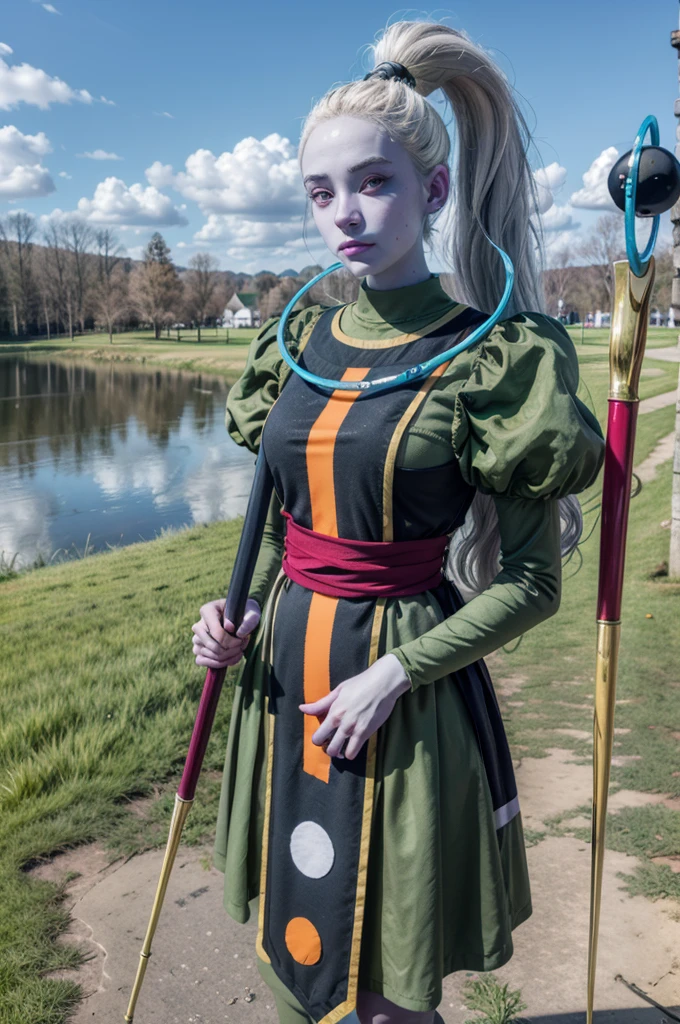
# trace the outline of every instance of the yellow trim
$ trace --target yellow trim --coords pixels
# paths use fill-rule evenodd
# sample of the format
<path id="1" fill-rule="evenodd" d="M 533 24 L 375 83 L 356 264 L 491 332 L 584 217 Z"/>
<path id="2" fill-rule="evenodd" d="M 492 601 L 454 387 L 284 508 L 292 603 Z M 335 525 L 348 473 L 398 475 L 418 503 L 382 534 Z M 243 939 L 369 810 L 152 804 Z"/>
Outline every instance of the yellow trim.
<path id="1" fill-rule="evenodd" d="M 456 304 L 454 308 L 438 319 L 415 332 L 398 335 L 388 339 L 363 340 L 349 336 L 340 327 L 341 316 L 346 306 L 341 307 L 334 316 L 331 325 L 332 334 L 337 340 L 357 348 L 366 349 L 384 349 L 414 341 L 427 336 L 459 315 L 468 307 L 462 304 Z"/>
<path id="2" fill-rule="evenodd" d="M 418 408 L 439 377 L 441 377 L 450 364 L 450 361 L 436 368 L 433 372 L 423 383 L 399 421 L 390 441 L 388 448 L 384 467 L 383 486 L 383 541 L 393 541 L 394 537 L 393 510 L 393 486 L 397 452 L 399 444 L 406 429 Z"/>
<path id="3" fill-rule="evenodd" d="M 362 931 L 366 898 L 368 857 L 370 844 L 374 797 L 377 731 L 368 740 L 359 861 L 357 877 L 354 922 L 351 946 L 347 996 L 346 1000 L 322 1018 L 319 1024 L 336 1024 L 356 1008 Z M 368 664 L 372 664 L 378 657 L 382 625 L 386 598 L 381 598 L 376 601 L 371 633 Z"/>
<path id="4" fill-rule="evenodd" d="M 256 941 L 256 951 L 258 956 L 267 963 L 271 962 L 263 946 L 265 907 L 265 899 L 268 847 L 273 763 L 274 731 L 274 716 L 269 714 L 269 698 L 267 697 L 265 710 L 268 732 L 268 746 L 265 805 L 263 827 L 259 902 L 258 913 L 258 931 Z"/>

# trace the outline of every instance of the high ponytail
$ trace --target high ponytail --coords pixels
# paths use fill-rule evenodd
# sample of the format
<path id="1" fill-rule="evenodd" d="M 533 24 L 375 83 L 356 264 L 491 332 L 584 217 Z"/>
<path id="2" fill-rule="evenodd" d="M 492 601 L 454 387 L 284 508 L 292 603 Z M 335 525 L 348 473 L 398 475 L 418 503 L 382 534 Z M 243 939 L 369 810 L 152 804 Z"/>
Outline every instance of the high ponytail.
<path id="1" fill-rule="evenodd" d="M 490 56 L 463 33 L 435 22 L 401 22 L 392 24 L 372 49 L 375 64 L 390 60 L 404 65 L 416 80 L 415 90 L 403 81 L 372 78 L 352 82 L 332 90 L 317 103 L 304 123 L 300 145 L 300 157 L 312 128 L 321 121 L 340 116 L 356 116 L 380 125 L 405 147 L 423 176 L 439 163 L 450 163 L 451 140 L 446 125 L 433 105 L 424 98 L 439 88 L 448 100 L 456 122 L 457 149 L 452 184 L 453 201 L 432 217 L 444 222 L 435 233 L 431 221 L 426 227 L 425 237 L 436 235 L 433 245 L 441 261 L 453 271 L 457 299 L 488 313 L 499 303 L 505 283 L 503 262 L 483 232 L 510 255 L 515 267 L 515 281 L 506 316 L 525 310 L 543 311 L 544 303 L 539 265 L 541 251 L 536 184 L 526 155 L 532 136 L 503 73 Z"/>

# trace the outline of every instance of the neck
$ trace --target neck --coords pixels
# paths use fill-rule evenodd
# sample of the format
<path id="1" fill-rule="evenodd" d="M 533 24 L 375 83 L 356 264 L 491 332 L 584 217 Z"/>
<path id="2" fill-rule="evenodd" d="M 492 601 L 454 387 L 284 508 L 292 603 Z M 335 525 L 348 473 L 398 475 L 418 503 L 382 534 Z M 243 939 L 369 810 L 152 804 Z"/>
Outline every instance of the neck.
<path id="1" fill-rule="evenodd" d="M 369 274 L 364 279 L 368 288 L 381 291 L 399 288 L 420 283 L 429 279 L 430 274 L 421 242 L 418 246 L 406 254 L 398 261 L 385 270 L 375 275 Z"/>

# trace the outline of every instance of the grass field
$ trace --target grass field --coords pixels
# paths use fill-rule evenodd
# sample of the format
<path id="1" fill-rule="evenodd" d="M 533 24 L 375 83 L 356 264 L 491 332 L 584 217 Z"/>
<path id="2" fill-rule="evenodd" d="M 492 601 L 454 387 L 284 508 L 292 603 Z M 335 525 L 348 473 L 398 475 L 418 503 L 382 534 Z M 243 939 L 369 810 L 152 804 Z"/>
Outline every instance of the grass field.
<path id="1" fill-rule="evenodd" d="M 569 333 L 577 347 L 586 346 L 608 346 L 610 334 L 610 328 L 584 328 L 580 325 L 574 325 L 567 328 Z M 677 346 L 680 334 L 680 328 L 658 328 L 649 326 L 648 330 L 647 347 L 651 348 Z"/>
<path id="2" fill-rule="evenodd" d="M 0 585 L 1 670 L 0 677 L 0 926 L 0 1024 L 62 1024 L 79 995 L 75 984 L 46 977 L 53 969 L 77 964 L 79 953 L 54 941 L 67 923 L 59 888 L 27 877 L 25 867 L 54 851 L 95 839 L 108 843 L 113 857 L 164 843 L 177 775 L 185 755 L 204 674 L 192 661 L 189 630 L 201 603 L 225 591 L 239 535 L 240 520 L 177 532 L 154 541 L 29 573 Z M 680 796 L 680 632 L 677 628 L 680 584 L 651 574 L 667 556 L 671 466 L 667 463 L 632 502 L 619 689 L 615 785 Z M 590 537 L 582 545 L 583 566 L 574 558 L 566 568 L 561 613 L 495 657 L 494 677 L 524 677 L 520 695 L 504 701 L 504 715 L 516 756 L 539 756 L 552 746 L 569 747 L 588 760 L 594 666 L 598 484 L 582 497 Z M 664 808 L 631 808 L 610 827 L 610 845 L 641 855 L 643 867 L 630 881 L 631 888 L 654 898 L 664 895 L 680 900 L 680 876 L 651 858 L 680 855 L 680 811 Z M 186 840 L 208 841 L 213 833 L 230 708 L 230 686 L 226 684 Z M 606 409 L 606 352 L 583 351 L 583 396 L 603 419 Z M 673 427 L 673 406 L 640 417 L 636 459 L 639 463 Z M 647 360 L 643 373 L 642 398 L 669 391 L 676 386 L 677 365 Z M 156 791 L 144 818 L 129 812 L 129 801 Z"/>
<path id="3" fill-rule="evenodd" d="M 245 328 L 226 332 L 225 330 L 204 329 L 199 345 L 196 331 L 182 330 L 178 341 L 176 331 L 156 341 L 151 330 L 115 334 L 113 344 L 109 344 L 107 334 L 91 334 L 80 336 L 72 341 L 67 338 L 52 339 L 49 343 L 45 339 L 23 343 L 0 343 L 0 355 L 24 353 L 33 357 L 53 357 L 102 362 L 113 361 L 213 374 L 233 378 L 239 376 L 244 366 L 249 344 L 257 330 Z"/>

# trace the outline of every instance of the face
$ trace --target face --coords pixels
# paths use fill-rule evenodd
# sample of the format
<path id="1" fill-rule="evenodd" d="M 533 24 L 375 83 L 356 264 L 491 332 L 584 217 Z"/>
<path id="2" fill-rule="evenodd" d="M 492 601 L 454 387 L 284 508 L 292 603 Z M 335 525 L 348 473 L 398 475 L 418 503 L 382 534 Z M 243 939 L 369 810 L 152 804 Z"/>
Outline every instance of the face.
<path id="1" fill-rule="evenodd" d="M 357 277 L 366 277 L 369 287 L 393 288 L 425 279 L 428 275 L 423 248 L 423 232 L 426 216 L 445 205 L 449 189 L 449 174 L 446 165 L 439 165 L 424 177 L 420 175 L 406 149 L 375 124 L 358 118 L 343 116 L 319 123 L 309 135 L 301 160 L 301 170 L 317 228 L 330 251 Z"/>

